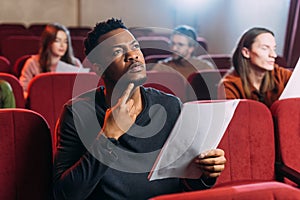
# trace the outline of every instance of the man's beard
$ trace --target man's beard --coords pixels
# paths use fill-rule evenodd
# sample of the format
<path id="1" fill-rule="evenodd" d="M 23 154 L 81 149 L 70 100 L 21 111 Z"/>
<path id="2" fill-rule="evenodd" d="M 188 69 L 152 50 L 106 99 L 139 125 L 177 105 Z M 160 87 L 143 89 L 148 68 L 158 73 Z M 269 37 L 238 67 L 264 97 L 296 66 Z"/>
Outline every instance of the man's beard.
<path id="1" fill-rule="evenodd" d="M 146 82 L 147 78 L 146 76 L 135 80 L 131 80 L 126 78 L 122 78 L 118 81 L 117 85 L 121 85 L 125 87 L 126 87 L 131 83 L 133 83 L 135 88 L 136 87 L 143 85 Z"/>
<path id="2" fill-rule="evenodd" d="M 139 79 L 133 80 L 125 78 L 122 78 L 115 83 L 114 87 L 111 101 L 111 105 L 115 105 L 120 97 L 122 96 L 124 92 L 127 88 L 130 83 L 133 83 L 134 85 L 134 90 L 133 88 L 132 93 L 135 89 L 135 88 L 144 84 L 147 78 L 146 79 L 146 76 Z"/>
<path id="3" fill-rule="evenodd" d="M 184 57 L 182 55 L 175 53 L 174 54 L 172 57 L 173 57 L 173 61 L 178 62 L 180 62 Z"/>

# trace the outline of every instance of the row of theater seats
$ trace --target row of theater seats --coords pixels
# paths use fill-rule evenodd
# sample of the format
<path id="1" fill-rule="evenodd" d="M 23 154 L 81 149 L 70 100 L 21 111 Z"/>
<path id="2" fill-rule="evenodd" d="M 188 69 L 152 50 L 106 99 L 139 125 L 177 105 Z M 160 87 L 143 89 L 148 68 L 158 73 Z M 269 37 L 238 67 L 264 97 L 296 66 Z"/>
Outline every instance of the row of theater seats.
<path id="1" fill-rule="evenodd" d="M 300 98 L 289 99 L 276 101 L 270 109 L 260 102 L 249 100 L 241 100 L 229 125 L 218 147 L 223 149 L 226 153 L 227 162 L 225 169 L 212 189 L 203 191 L 180 193 L 153 197 L 153 200 L 174 199 L 268 199 L 300 199 L 300 192 L 299 188 L 300 180 L 299 148 L 300 144 L 299 135 L 300 119 Z M 48 199 L 50 190 L 52 166 L 51 132 L 46 120 L 37 112 L 25 109 L 0 109 L 0 126 L 1 138 L 0 143 L 1 147 L 0 162 L 0 199 L 33 199 Z M 202 100 L 196 103 L 203 103 Z"/>
<path id="2" fill-rule="evenodd" d="M 251 199 L 300 199 L 299 189 L 300 183 L 300 167 L 299 158 L 300 137 L 299 133 L 300 123 L 300 97 L 276 101 L 269 110 L 263 103 L 250 100 L 241 100 L 232 119 L 218 147 L 223 149 L 226 153 L 227 163 L 224 171 L 219 178 L 215 186 L 210 190 L 168 195 L 164 195 L 152 198 L 152 200 L 185 199 L 234 199 L 238 200 Z M 277 182 L 283 182 L 284 184 Z"/>
<path id="3" fill-rule="evenodd" d="M 0 23 L 0 32 L 12 31 L 11 32 L 11 33 L 15 33 L 13 31 L 20 35 L 33 35 L 40 36 L 45 27 L 46 27 L 47 23 L 33 23 L 28 26 L 23 25 L 25 24 L 17 23 Z M 70 32 L 71 35 L 78 36 L 85 36 L 87 32 L 91 30 L 91 27 L 87 26 L 69 26 L 67 27 Z"/>
<path id="4" fill-rule="evenodd" d="M 23 57 L 21 56 L 28 55 L 37 54 L 39 49 L 40 41 L 40 37 L 38 36 L 23 36 L 17 35 L 15 36 L 10 36 L 6 38 L 1 41 L 0 46 L 1 53 L 0 55 L 8 59 L 9 63 L 12 65 L 14 65 L 18 58 Z M 74 55 L 82 61 L 83 61 L 85 57 L 84 50 L 83 42 L 85 38 L 84 36 L 72 36 L 71 39 L 72 44 L 74 52 Z"/>
<path id="5" fill-rule="evenodd" d="M 28 98 L 26 103 L 26 107 L 39 112 L 46 118 L 49 123 L 52 131 L 54 129 L 55 123 L 61 110 L 62 105 L 69 99 L 83 92 L 96 87 L 99 81 L 99 77 L 94 73 L 44 73 L 37 76 L 30 82 L 28 90 Z M 147 80 L 144 86 L 149 87 L 153 87 L 177 96 L 184 102 L 193 100 L 212 99 L 217 99 L 217 91 L 218 83 L 225 71 L 219 70 L 209 70 L 203 71 L 194 74 L 187 80 L 178 73 L 164 72 L 147 71 Z M 18 108 L 25 108 L 25 102 L 22 88 L 18 79 L 13 75 L 5 73 L 0 73 L 0 79 L 4 79 L 10 83 L 14 92 L 16 100 L 16 104 Z M 77 83 L 75 87 L 73 83 Z"/>
<path id="6" fill-rule="evenodd" d="M 23 24 L 0 24 L 0 55 L 6 56 L 10 61 L 13 64 L 16 58 L 26 54 L 33 54 L 37 53 L 39 45 L 39 40 L 40 36 L 46 25 L 47 24 L 31 24 L 28 28 Z M 70 26 L 68 28 L 70 32 L 71 38 L 73 39 L 75 55 L 77 55 L 80 59 L 83 58 L 82 53 L 82 42 L 78 49 L 78 40 L 82 38 L 86 37 L 87 33 L 91 30 L 91 27 L 81 26 Z M 14 55 L 13 51 L 17 51 Z"/>
<path id="7" fill-rule="evenodd" d="M 11 64 L 15 63 L 16 59 L 24 55 L 35 54 L 38 52 L 40 36 L 41 32 L 44 28 L 46 24 L 39 24 L 33 25 L 27 28 L 22 25 L 18 24 L 14 26 L 5 24 L 0 25 L 0 55 L 5 56 L 9 60 Z M 163 55 L 165 54 L 170 55 L 171 53 L 169 46 L 170 41 L 169 36 L 165 35 L 144 35 L 142 36 L 137 36 L 137 39 L 140 43 L 140 45 L 145 57 L 152 55 Z M 90 27 L 69 27 L 71 34 L 72 43 L 74 51 L 75 56 L 79 58 L 82 62 L 84 60 L 85 56 L 83 52 L 83 41 L 87 34 L 91 29 Z M 205 55 L 208 51 L 208 47 L 207 42 L 204 38 L 198 36 L 197 40 L 199 44 L 195 51 L 195 56 Z"/>
<path id="8" fill-rule="evenodd" d="M 139 41 L 139 43 L 142 51 L 145 57 L 152 55 L 168 55 L 172 54 L 170 47 L 170 41 L 169 37 L 165 36 L 157 35 L 153 35 L 151 36 L 139 36 L 135 38 Z M 208 54 L 208 45 L 206 39 L 202 37 L 198 37 L 197 40 L 198 44 L 194 52 L 194 56 L 198 56 Z"/>
<path id="9" fill-rule="evenodd" d="M 14 75 L 18 78 L 20 77 L 21 71 L 27 59 L 33 54 L 33 47 L 32 51 L 28 51 L 28 53 L 32 52 L 32 54 L 27 54 L 23 55 L 23 53 L 18 54 L 14 55 L 11 59 L 15 60 L 13 64 L 10 60 L 4 56 L 0 56 L 0 72 L 13 74 Z M 231 66 L 231 56 L 228 54 L 206 54 L 208 55 L 203 55 L 199 56 L 199 58 L 207 60 L 213 63 L 217 69 L 229 69 Z M 147 65 L 147 70 L 151 70 L 154 65 L 160 60 L 164 59 L 170 56 L 169 54 L 160 54 L 156 55 L 149 55 L 145 57 L 145 61 Z M 77 57 L 84 61 L 83 62 L 84 67 L 89 67 L 86 65 L 87 61 L 88 60 L 84 60 L 85 56 L 83 52 L 83 46 L 82 46 L 84 38 L 82 37 L 76 37 L 78 38 L 74 38 L 73 47 L 77 46 L 77 50 L 81 49 L 81 51 L 76 54 L 81 56 Z"/>
<path id="10" fill-rule="evenodd" d="M 74 73 L 44 73 L 35 77 L 31 82 L 29 86 L 28 97 L 26 104 L 26 107 L 37 111 L 47 118 L 52 131 L 54 129 L 55 123 L 61 110 L 62 105 L 69 99 L 83 92 L 96 87 L 99 81 L 99 77 L 94 73 L 82 73 L 78 74 Z M 227 72 L 227 69 L 221 69 L 217 70 L 203 70 L 192 74 L 186 79 L 178 73 L 151 71 L 147 71 L 147 80 L 144 86 L 147 87 L 152 87 L 177 96 L 184 102 L 198 100 L 214 100 L 218 99 L 217 92 L 218 94 L 218 84 L 223 75 Z M 3 79 L 9 82 L 13 88 L 16 100 L 16 104 L 18 108 L 25 108 L 25 102 L 22 88 L 18 79 L 12 75 L 4 73 L 0 73 L 0 79 Z M 74 87 L 74 83 L 82 83 L 75 85 Z"/>

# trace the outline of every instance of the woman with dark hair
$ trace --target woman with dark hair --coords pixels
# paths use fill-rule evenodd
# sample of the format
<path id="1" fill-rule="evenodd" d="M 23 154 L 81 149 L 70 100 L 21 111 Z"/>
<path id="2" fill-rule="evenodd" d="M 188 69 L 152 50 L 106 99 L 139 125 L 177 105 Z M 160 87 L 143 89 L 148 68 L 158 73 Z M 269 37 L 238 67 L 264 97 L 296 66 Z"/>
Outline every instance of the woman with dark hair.
<path id="1" fill-rule="evenodd" d="M 291 75 L 291 71 L 275 64 L 275 59 L 277 55 L 275 51 L 276 45 L 275 37 L 273 32 L 265 28 L 255 27 L 244 33 L 237 45 L 232 58 L 233 68 L 222 79 L 219 86 L 219 98 L 234 99 L 251 99 L 259 101 L 270 107 L 273 102 L 278 99 L 281 94 Z"/>
<path id="2" fill-rule="evenodd" d="M 22 84 L 26 98 L 28 86 L 31 79 L 35 76 L 41 73 L 48 72 L 58 72 L 59 65 L 63 65 L 68 64 L 73 66 L 82 67 L 80 60 L 74 57 L 70 34 L 67 28 L 62 25 L 57 23 L 53 23 L 46 26 L 41 36 L 41 42 L 39 52 L 38 54 L 33 56 L 27 60 L 22 70 L 20 78 L 21 86 Z"/>

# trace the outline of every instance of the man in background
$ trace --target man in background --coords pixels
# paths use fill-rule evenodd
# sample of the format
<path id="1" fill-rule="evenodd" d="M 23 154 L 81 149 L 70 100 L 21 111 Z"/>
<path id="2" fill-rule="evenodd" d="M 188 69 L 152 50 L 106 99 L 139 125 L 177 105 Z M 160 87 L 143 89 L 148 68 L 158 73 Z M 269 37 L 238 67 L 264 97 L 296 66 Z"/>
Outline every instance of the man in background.
<path id="1" fill-rule="evenodd" d="M 193 55 L 195 51 L 198 44 L 196 31 L 192 27 L 185 25 L 180 25 L 174 29 L 171 35 L 170 40 L 171 40 L 170 47 L 171 52 L 172 50 L 172 55 L 165 59 L 158 62 L 158 64 L 154 65 L 152 69 L 154 71 L 172 71 L 177 72 L 184 76 L 187 79 L 189 75 L 197 71 L 202 70 L 209 69 L 213 69 L 213 64 L 208 61 L 198 58 Z"/>

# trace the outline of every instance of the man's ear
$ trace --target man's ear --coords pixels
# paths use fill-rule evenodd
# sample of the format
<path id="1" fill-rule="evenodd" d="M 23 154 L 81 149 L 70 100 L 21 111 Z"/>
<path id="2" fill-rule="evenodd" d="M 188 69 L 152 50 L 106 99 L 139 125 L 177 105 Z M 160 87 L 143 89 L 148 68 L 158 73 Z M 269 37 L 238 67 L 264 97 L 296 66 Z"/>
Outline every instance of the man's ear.
<path id="1" fill-rule="evenodd" d="M 244 47 L 243 47 L 241 51 L 241 52 L 244 57 L 249 59 L 250 57 L 250 52 L 248 48 Z"/>

